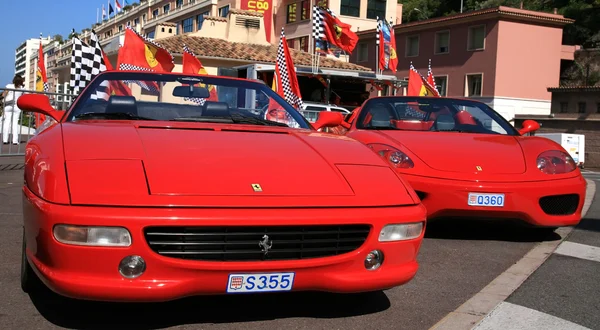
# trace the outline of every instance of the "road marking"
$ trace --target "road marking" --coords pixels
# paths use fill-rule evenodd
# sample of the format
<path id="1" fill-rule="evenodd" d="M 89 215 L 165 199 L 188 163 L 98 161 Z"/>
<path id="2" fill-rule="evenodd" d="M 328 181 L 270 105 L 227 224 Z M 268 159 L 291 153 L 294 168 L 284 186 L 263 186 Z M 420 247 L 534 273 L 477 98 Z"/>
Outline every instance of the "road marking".
<path id="1" fill-rule="evenodd" d="M 554 253 L 562 255 L 574 257 L 593 261 L 600 262 L 600 248 L 598 247 L 586 245 L 567 241 L 563 241 Z"/>
<path id="2" fill-rule="evenodd" d="M 479 324 L 472 330 L 499 330 L 512 329 L 516 330 L 523 329 L 547 329 L 576 330 L 588 330 L 590 329 L 572 322 L 532 309 L 506 302 L 502 302 Z"/>
<path id="3" fill-rule="evenodd" d="M 504 303 L 504 300 L 511 294 L 538 268 L 545 262 L 548 257 L 552 254 L 568 235 L 572 231 L 574 227 L 561 227 L 555 231 L 561 238 L 561 240 L 541 242 L 516 263 L 496 278 L 479 292 L 455 310 L 447 315 L 430 328 L 430 330 L 437 329 L 444 330 L 449 329 L 464 330 L 471 329 L 487 315 L 497 307 Z M 591 180 L 587 180 L 586 194 L 584 205 L 582 212 L 582 218 L 586 216 L 596 191 L 596 184 Z M 543 329 L 545 327 L 534 327 Z"/>

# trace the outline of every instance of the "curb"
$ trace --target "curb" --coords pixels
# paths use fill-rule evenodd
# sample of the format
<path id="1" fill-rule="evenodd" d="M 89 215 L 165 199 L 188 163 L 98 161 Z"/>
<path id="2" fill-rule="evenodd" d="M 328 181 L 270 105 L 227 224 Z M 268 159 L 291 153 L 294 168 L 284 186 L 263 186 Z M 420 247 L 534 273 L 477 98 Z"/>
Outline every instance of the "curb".
<path id="1" fill-rule="evenodd" d="M 437 329 L 452 330 L 467 330 L 472 329 L 478 325 L 485 317 L 512 294 L 534 271 L 538 269 L 555 250 L 565 239 L 575 227 L 563 227 L 554 231 L 561 236 L 560 240 L 549 242 L 541 242 L 531 250 L 521 259 L 497 277 L 479 292 L 472 297 L 452 312 L 447 315 L 429 329 L 431 330 Z M 590 207 L 596 191 L 596 185 L 594 181 L 586 179 L 587 185 L 584 206 L 582 212 L 582 218 L 584 218 Z"/>

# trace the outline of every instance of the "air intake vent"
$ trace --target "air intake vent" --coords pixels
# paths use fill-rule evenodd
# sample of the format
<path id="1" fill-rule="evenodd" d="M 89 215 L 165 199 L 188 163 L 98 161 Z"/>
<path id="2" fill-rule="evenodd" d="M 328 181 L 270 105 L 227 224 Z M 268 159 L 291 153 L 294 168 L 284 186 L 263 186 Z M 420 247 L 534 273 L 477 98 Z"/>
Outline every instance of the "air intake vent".
<path id="1" fill-rule="evenodd" d="M 241 17 L 236 17 L 236 25 L 241 26 L 243 26 L 247 28 L 259 29 L 260 27 L 260 20 Z"/>

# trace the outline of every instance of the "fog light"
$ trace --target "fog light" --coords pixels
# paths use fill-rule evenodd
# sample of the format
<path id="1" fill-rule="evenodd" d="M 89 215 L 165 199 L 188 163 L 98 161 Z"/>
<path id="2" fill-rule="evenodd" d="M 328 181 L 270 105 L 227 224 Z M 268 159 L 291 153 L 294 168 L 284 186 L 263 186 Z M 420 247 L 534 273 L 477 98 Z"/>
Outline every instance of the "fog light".
<path id="1" fill-rule="evenodd" d="M 381 265 L 383 261 L 383 252 L 382 252 L 378 250 L 374 250 L 370 252 L 369 252 L 366 257 L 364 263 L 366 269 L 369 270 L 374 270 L 378 269 Z"/>
<path id="2" fill-rule="evenodd" d="M 136 278 L 143 274 L 146 269 L 146 265 L 144 259 L 139 256 L 128 256 L 123 258 L 119 265 L 119 271 L 122 276 L 126 278 L 131 279 Z"/>

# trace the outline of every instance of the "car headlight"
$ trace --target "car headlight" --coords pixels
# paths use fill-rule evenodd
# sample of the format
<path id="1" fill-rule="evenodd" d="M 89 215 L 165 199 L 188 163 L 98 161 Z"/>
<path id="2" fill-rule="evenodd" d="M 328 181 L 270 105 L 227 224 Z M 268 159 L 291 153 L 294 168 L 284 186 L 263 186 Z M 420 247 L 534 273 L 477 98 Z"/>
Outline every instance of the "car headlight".
<path id="1" fill-rule="evenodd" d="M 410 157 L 401 151 L 389 145 L 373 143 L 366 145 L 388 162 L 395 168 L 413 168 L 414 164 Z"/>
<path id="2" fill-rule="evenodd" d="M 114 247 L 126 247 L 131 245 L 131 236 L 128 230 L 121 227 L 101 227 L 85 226 L 63 225 L 56 225 L 53 230 L 54 236 L 58 242 L 66 244 L 91 246 Z"/>
<path id="3" fill-rule="evenodd" d="M 417 222 L 419 223 L 397 224 L 393 224 L 387 225 L 381 230 L 378 241 L 382 242 L 386 242 L 408 240 L 418 238 L 422 234 L 424 222 Z"/>
<path id="4" fill-rule="evenodd" d="M 542 172 L 546 174 L 561 174 L 568 173 L 574 171 L 577 167 L 574 161 L 571 156 L 567 153 L 562 151 L 556 150 L 552 150 L 541 153 L 537 158 L 537 168 Z"/>

